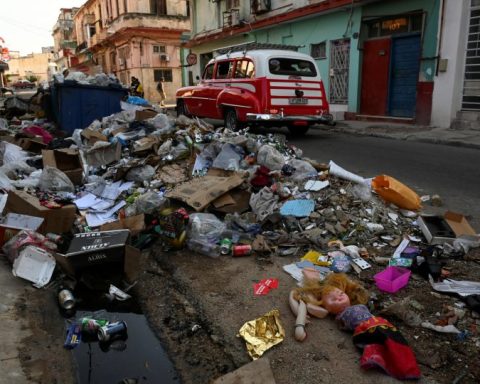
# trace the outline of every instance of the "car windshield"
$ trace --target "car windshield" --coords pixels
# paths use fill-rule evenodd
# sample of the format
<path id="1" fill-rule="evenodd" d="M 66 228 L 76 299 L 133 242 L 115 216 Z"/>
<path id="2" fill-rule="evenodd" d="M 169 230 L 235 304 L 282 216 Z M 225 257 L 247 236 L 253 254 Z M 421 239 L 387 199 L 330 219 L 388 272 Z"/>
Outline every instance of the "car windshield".
<path id="1" fill-rule="evenodd" d="M 291 76 L 314 77 L 317 75 L 316 69 L 314 63 L 307 60 L 287 58 L 273 58 L 269 60 L 269 69 L 271 74 L 284 75 Z"/>

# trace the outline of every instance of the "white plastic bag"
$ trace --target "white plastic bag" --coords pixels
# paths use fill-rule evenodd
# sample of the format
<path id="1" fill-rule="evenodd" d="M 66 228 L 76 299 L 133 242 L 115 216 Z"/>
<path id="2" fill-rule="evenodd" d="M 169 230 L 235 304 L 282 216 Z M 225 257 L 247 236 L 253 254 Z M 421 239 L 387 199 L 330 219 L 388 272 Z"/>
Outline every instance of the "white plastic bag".
<path id="1" fill-rule="evenodd" d="M 66 174 L 54 167 L 46 166 L 43 171 L 40 177 L 39 186 L 40 190 L 45 191 L 51 191 L 56 192 L 61 191 L 70 192 L 74 192 L 75 188 L 73 184 Z"/>
<path id="2" fill-rule="evenodd" d="M 285 163 L 285 160 L 281 153 L 271 146 L 269 145 L 263 145 L 259 150 L 257 156 L 257 163 L 266 167 L 271 170 L 281 170 L 281 169 Z"/>

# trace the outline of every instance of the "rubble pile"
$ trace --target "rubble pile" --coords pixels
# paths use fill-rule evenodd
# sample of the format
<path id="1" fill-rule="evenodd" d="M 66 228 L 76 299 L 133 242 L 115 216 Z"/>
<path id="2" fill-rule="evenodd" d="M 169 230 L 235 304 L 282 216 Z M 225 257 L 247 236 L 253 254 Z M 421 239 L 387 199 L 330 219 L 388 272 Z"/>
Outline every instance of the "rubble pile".
<path id="1" fill-rule="evenodd" d="M 478 348 L 479 305 L 480 289 L 476 282 L 449 280 L 444 260 L 466 260 L 477 252 L 480 240 L 462 215 L 449 211 L 444 217 L 421 216 L 420 197 L 400 182 L 386 175 L 368 179 L 352 174 L 334 163 L 324 164 L 305 157 L 300 149 L 290 145 L 282 135 L 260 135 L 244 130 L 236 132 L 216 128 L 203 121 L 182 116 L 175 119 L 158 109 L 126 106 L 122 111 L 95 121 L 83 130 L 75 130 L 71 137 L 65 137 L 48 121 L 25 116 L 8 120 L 1 118 L 0 171 L 1 202 L 4 214 L 0 233 L 3 250 L 13 267 L 14 274 L 34 282 L 37 287 L 47 286 L 51 280 L 77 276 L 84 268 L 111 263 L 131 263 L 138 255 L 137 251 L 160 246 L 164 252 L 186 249 L 211 257 L 254 255 L 257 262 L 266 262 L 277 257 L 287 258 L 285 270 L 301 283 L 304 268 L 324 275 L 330 272 L 344 272 L 381 286 L 376 274 L 389 268 L 407 269 L 409 273 L 402 286 L 395 286 L 396 281 L 374 295 L 369 308 L 397 317 L 410 326 L 457 334 Z M 422 316 L 423 304 L 396 300 L 386 293 L 421 283 L 429 284 L 438 296 L 445 292 L 458 294 L 436 319 Z M 29 262 L 43 267 L 32 273 Z M 438 204 L 439 196 L 431 200 Z"/>

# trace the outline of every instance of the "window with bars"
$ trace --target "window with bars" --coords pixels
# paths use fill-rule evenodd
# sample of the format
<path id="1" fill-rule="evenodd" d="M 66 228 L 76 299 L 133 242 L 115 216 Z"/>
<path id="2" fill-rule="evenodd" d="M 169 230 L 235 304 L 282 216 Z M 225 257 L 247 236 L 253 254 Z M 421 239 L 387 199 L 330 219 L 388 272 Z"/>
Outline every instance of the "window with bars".
<path id="1" fill-rule="evenodd" d="M 470 17 L 468 30 L 464 80 L 463 92 L 462 109 L 465 110 L 469 110 L 480 111 L 480 0 L 471 0 Z"/>
<path id="2" fill-rule="evenodd" d="M 164 82 L 171 82 L 173 81 L 172 70 L 170 69 L 155 69 L 154 72 L 154 81 L 158 83 L 163 76 Z"/>
<path id="3" fill-rule="evenodd" d="M 166 47 L 162 45 L 154 45 L 153 48 L 153 53 L 166 53 Z"/>
<path id="4" fill-rule="evenodd" d="M 324 41 L 319 43 L 313 44 L 311 44 L 311 56 L 316 59 L 325 59 L 326 57 L 326 42 Z"/>

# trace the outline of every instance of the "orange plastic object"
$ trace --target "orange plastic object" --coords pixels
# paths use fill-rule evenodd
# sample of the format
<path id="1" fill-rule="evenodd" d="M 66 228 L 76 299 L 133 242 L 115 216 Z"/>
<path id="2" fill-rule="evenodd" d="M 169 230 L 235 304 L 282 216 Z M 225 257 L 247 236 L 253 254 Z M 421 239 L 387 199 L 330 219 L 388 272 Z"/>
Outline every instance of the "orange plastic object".
<path id="1" fill-rule="evenodd" d="M 377 194 L 381 196 L 384 200 L 397 206 L 402 209 L 411 210 L 415 211 L 420 209 L 421 205 L 421 201 L 418 195 L 412 190 L 394 178 L 386 175 L 379 175 L 372 180 L 372 187 Z"/>

